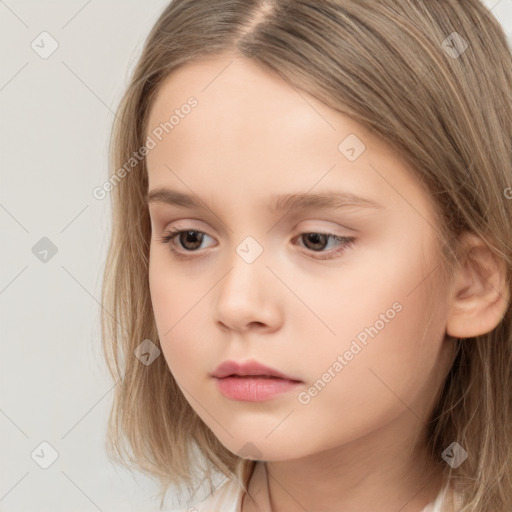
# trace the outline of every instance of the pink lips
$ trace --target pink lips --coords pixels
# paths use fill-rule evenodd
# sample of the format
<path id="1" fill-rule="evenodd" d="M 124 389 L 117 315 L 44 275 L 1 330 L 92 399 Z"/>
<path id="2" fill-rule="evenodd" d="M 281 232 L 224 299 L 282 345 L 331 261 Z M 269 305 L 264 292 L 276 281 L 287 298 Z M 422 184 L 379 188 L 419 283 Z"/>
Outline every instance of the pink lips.
<path id="1" fill-rule="evenodd" d="M 241 401 L 260 401 L 267 400 L 277 395 L 293 389 L 303 382 L 298 379 L 284 374 L 278 371 L 254 361 L 248 361 L 244 363 L 239 363 L 232 361 L 225 361 L 210 375 L 216 379 L 220 392 L 228 398 Z"/>

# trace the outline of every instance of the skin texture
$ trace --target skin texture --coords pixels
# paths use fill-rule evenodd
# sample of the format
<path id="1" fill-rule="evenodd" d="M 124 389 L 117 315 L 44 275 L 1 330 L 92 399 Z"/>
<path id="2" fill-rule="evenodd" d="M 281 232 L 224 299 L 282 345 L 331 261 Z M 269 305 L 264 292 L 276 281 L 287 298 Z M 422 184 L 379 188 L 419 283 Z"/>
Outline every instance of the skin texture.
<path id="1" fill-rule="evenodd" d="M 436 218 L 428 196 L 398 155 L 387 145 L 353 121 L 245 59 L 224 56 L 187 65 L 171 75 L 163 85 L 150 114 L 148 134 L 193 95 L 199 103 L 148 155 L 149 191 L 164 186 L 212 201 L 212 209 L 183 208 L 158 202 L 149 203 L 152 227 L 149 278 L 151 297 L 164 358 L 191 406 L 227 448 L 236 454 L 250 442 L 255 458 L 267 461 L 271 505 L 274 512 L 304 510 L 359 512 L 390 511 L 417 512 L 434 499 L 439 489 L 441 465 L 430 461 L 425 454 L 425 426 L 437 392 L 453 360 L 453 342 L 445 339 L 445 333 L 462 337 L 490 331 L 504 312 L 504 298 L 480 285 L 472 295 L 474 273 L 455 275 L 453 280 L 440 280 Z M 222 396 L 210 374 L 223 360 L 241 361 L 253 359 L 303 381 L 298 389 L 261 402 L 234 401 Z M 272 213 L 266 206 L 273 193 L 348 191 L 382 204 L 379 210 L 351 207 Z M 307 404 L 299 402 L 297 393 L 309 390 L 364 329 L 374 325 L 396 302 L 402 307 L 352 359 Z M 186 259 L 177 258 L 160 239 L 171 228 L 203 231 L 208 235 L 188 243 L 183 237 L 170 242 Z M 300 234 L 321 232 L 356 238 L 342 254 L 333 254 L 341 244 L 333 239 L 315 244 Z M 367 148 L 352 162 L 337 146 L 354 133 Z M 264 251 L 250 264 L 235 250 L 250 235 Z M 503 278 L 486 254 L 490 271 L 486 282 L 503 291 Z M 247 498 L 243 505 L 244 512 L 255 509 Z M 476 237 L 467 240 L 478 245 Z"/>

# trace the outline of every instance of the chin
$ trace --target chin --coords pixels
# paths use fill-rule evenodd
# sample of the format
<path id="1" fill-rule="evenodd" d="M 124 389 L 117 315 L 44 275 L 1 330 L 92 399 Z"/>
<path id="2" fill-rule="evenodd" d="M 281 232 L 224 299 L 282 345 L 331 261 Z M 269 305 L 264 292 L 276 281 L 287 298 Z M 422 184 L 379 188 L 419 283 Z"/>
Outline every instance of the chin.
<path id="1" fill-rule="evenodd" d="M 304 446 L 300 446 L 300 451 L 298 451 L 297 443 L 290 440 L 286 442 L 277 437 L 274 439 L 266 439 L 261 435 L 251 439 L 249 435 L 242 436 L 236 436 L 228 440 L 224 439 L 219 439 L 225 447 L 234 454 L 242 458 L 249 460 L 282 461 L 299 458 L 308 455 L 307 451 Z"/>

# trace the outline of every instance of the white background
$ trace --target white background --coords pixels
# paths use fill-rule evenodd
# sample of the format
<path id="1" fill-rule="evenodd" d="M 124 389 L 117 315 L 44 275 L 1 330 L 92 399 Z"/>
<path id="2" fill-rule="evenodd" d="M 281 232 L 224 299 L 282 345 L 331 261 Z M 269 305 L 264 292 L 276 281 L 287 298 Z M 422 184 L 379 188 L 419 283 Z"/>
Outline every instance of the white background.
<path id="1" fill-rule="evenodd" d="M 0 267 L 1 354 L 0 369 L 0 512 L 139 511 L 158 510 L 156 482 L 111 465 L 102 449 L 113 387 L 101 354 L 99 320 L 101 280 L 110 227 L 110 204 L 108 198 L 100 202 L 92 196 L 92 190 L 107 180 L 107 151 L 113 118 L 117 106 L 147 34 L 169 0 L 103 0 L 56 0 L 50 1 L 0 0 L 0 144 L 1 152 L 0 223 L 3 261 Z M 485 3 L 502 23 L 512 44 L 512 0 L 489 0 Z M 48 59 L 42 59 L 30 45 L 42 31 L 48 31 L 60 46 Z M 42 469 L 30 455 L 45 440 L 60 454 L 48 469 Z M 57 253 L 44 264 L 32 252 L 33 246 L 45 236 L 57 247 Z"/>

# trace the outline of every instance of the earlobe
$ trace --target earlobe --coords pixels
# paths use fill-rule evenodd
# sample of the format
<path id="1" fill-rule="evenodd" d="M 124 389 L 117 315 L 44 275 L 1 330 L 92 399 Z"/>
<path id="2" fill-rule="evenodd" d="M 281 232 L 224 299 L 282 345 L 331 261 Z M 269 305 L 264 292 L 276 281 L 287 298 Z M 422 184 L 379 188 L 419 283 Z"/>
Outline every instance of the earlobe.
<path id="1" fill-rule="evenodd" d="M 492 331 L 500 322 L 504 316 L 510 304 L 510 287 L 506 281 L 506 263 L 489 249 L 482 239 L 473 233 L 466 232 L 461 235 L 461 241 L 465 249 L 463 257 L 464 261 L 461 269 L 457 269 L 453 281 L 452 295 L 450 299 L 450 309 L 447 321 L 446 331 L 448 335 L 458 338 L 467 338 L 482 335 Z"/>

